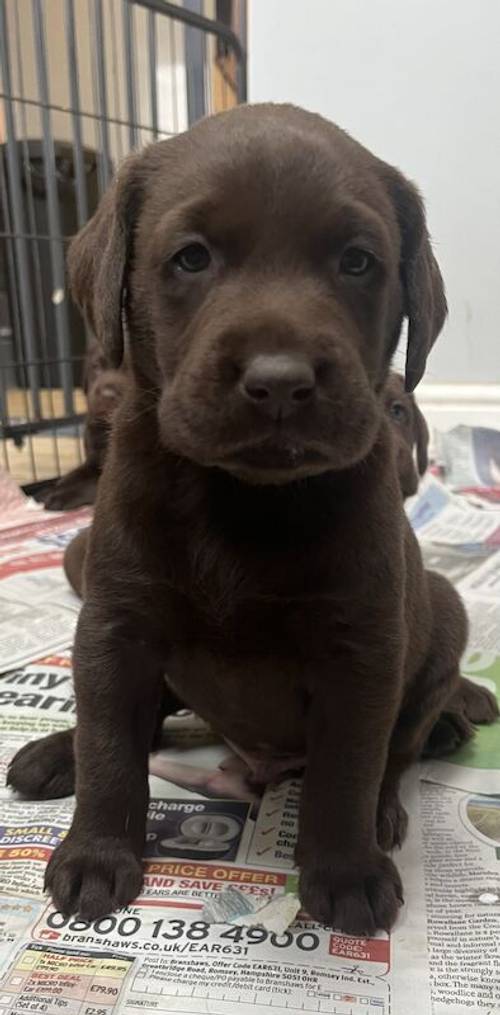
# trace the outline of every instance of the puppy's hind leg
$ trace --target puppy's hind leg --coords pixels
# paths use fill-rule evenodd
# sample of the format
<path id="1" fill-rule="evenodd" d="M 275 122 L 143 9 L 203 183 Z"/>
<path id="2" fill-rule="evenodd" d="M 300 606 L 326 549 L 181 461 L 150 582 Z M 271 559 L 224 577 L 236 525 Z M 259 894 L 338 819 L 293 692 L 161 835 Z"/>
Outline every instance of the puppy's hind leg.
<path id="1" fill-rule="evenodd" d="M 74 740 L 75 728 L 52 734 L 24 745 L 13 758 L 8 768 L 6 781 L 9 786 L 25 798 L 33 800 L 43 800 L 69 796 L 74 793 L 75 780 Z"/>
<path id="2" fill-rule="evenodd" d="M 405 770 L 421 756 L 430 733 L 442 711 L 456 694 L 460 684 L 459 662 L 467 640 L 467 618 L 460 598 L 448 581 L 437 573 L 427 572 L 433 617 L 433 629 L 427 659 L 407 689 L 390 743 L 387 765 L 379 797 L 377 821 L 377 836 L 380 847 L 388 851 L 401 846 L 406 834 L 408 818 L 399 798 L 399 782 Z"/>
<path id="3" fill-rule="evenodd" d="M 90 531 L 90 527 L 79 531 L 67 546 L 64 554 L 63 565 L 66 577 L 72 588 L 80 598 L 84 598 L 85 588 L 85 563 Z"/>
<path id="4" fill-rule="evenodd" d="M 486 688 L 473 682 L 465 677 L 461 677 L 458 693 L 459 700 L 468 719 L 475 725 L 491 724 L 499 718 L 500 712 L 497 700 L 494 694 Z"/>
<path id="5" fill-rule="evenodd" d="M 493 723 L 499 718 L 499 709 L 496 697 L 486 688 L 472 682 L 461 676 L 459 685 L 431 730 L 423 751 L 423 758 L 439 758 L 455 751 L 474 736 L 476 725 L 488 725 Z"/>

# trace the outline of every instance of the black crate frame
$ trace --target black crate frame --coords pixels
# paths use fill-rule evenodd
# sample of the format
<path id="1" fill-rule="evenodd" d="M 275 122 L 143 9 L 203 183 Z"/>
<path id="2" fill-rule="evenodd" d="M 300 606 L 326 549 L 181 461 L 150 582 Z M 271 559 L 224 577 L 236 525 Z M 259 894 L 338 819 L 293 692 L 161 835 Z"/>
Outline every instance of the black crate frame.
<path id="1" fill-rule="evenodd" d="M 0 0 L 0 107 L 4 113 L 6 140 L 0 151 L 0 274 L 5 276 L 5 291 L 0 291 L 0 464 L 10 472 L 9 446 L 28 446 L 31 476 L 24 488 L 35 489 L 39 481 L 34 436 L 51 435 L 53 443 L 55 479 L 62 473 L 58 444 L 62 429 L 74 431 L 81 460 L 81 428 L 86 416 L 75 402 L 75 383 L 81 372 L 84 346 L 75 349 L 74 311 L 66 292 L 65 249 L 71 234 L 86 223 L 96 204 L 89 199 L 86 161 L 89 157 L 83 139 L 83 123 L 94 122 L 98 141 L 94 148 L 99 197 L 109 182 L 114 167 L 110 147 L 110 131 L 120 131 L 125 154 L 146 140 L 165 138 L 178 132 L 179 124 L 176 95 L 172 97 L 173 120 L 166 130 L 159 111 L 161 92 L 158 72 L 160 35 L 174 41 L 175 75 L 179 66 L 185 78 L 186 126 L 215 109 L 207 69 L 209 40 L 215 39 L 217 58 L 221 68 L 226 55 L 233 57 L 234 77 L 222 69 L 227 106 L 246 100 L 246 55 L 240 36 L 244 38 L 243 24 L 238 34 L 228 25 L 201 14 L 202 0 L 184 0 L 184 7 L 162 0 L 114 0 L 120 7 L 122 47 L 120 57 L 125 85 L 125 115 L 109 109 L 110 68 L 106 66 L 106 16 L 105 0 L 58 0 L 63 10 L 68 103 L 55 102 L 51 95 L 47 52 L 45 0 Z M 94 95 L 93 109 L 82 105 L 75 12 L 81 16 L 83 6 L 87 12 L 93 41 Z M 54 136 L 53 119 L 58 114 L 66 114 L 71 120 L 71 185 L 74 189 L 71 229 L 63 228 L 62 171 L 67 155 L 62 154 L 64 145 Z M 22 15 L 31 19 L 37 94 L 29 95 L 24 85 L 19 22 Z M 139 73 L 137 63 L 137 17 L 146 18 L 148 121 L 139 112 Z M 45 230 L 38 229 L 36 175 L 33 171 L 33 145 L 39 145 L 38 160 L 44 187 Z M 9 411 L 8 391 L 17 388 L 23 404 L 19 419 Z M 36 140 L 27 136 L 27 117 L 36 109 L 41 129 Z M 60 406 L 54 405 L 53 388 L 61 389 Z M 175 49 L 175 40 L 181 31 L 183 45 Z M 50 276 L 50 301 L 47 294 L 47 271 Z M 244 19 L 244 1 L 240 0 L 240 10 Z M 172 70 L 172 84 L 175 93 L 175 76 Z"/>

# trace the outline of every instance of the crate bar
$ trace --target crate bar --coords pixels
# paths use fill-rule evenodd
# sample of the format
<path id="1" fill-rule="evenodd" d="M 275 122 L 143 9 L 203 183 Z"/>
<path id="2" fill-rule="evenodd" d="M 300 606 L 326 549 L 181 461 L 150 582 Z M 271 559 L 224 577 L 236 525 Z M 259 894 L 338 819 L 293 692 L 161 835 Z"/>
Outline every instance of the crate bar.
<path id="1" fill-rule="evenodd" d="M 24 413 L 29 426 L 31 422 L 32 408 L 27 390 L 27 368 L 26 364 L 20 364 L 22 374 L 24 374 L 23 381 L 21 385 L 21 389 L 24 405 Z M 31 431 L 27 431 L 27 440 L 28 454 L 31 467 L 31 476 L 35 482 L 38 478 Z M 40 426 L 41 420 L 36 420 L 35 425 L 36 427 Z"/>
<path id="2" fill-rule="evenodd" d="M 63 299 L 54 301 L 54 311 L 58 349 L 61 362 L 60 369 L 65 408 L 66 413 L 73 413 L 73 380 L 72 371 L 67 361 L 70 355 L 70 342 L 65 283 L 65 261 L 61 243 L 52 241 L 62 236 L 56 178 L 56 169 L 54 145 L 51 127 L 51 115 L 48 107 L 49 99 L 44 18 L 42 8 L 41 0 L 32 0 L 37 76 L 39 94 L 43 104 L 40 112 L 42 125 L 42 144 L 49 230 L 51 240 L 49 244 L 54 292 L 58 296 L 62 291 Z"/>
<path id="3" fill-rule="evenodd" d="M 147 16 L 148 52 L 150 95 L 150 101 L 151 121 L 155 139 L 158 137 L 158 103 L 157 80 L 157 45 L 156 16 L 153 11 L 148 11 Z"/>
<path id="4" fill-rule="evenodd" d="M 87 110 L 82 110 L 76 109 L 69 105 L 63 105 L 59 103 L 49 102 L 45 107 L 51 111 L 78 115 L 85 119 L 95 120 L 99 122 L 103 121 L 107 123 L 127 127 L 130 125 L 128 120 L 118 118 L 110 115 L 104 116 L 101 114 Z M 0 99 L 10 99 L 14 104 L 16 102 L 39 109 L 46 105 L 39 100 L 36 100 L 6 92 L 0 90 Z M 150 124 L 145 124 L 137 121 L 134 125 L 138 130 L 151 131 L 152 129 Z M 162 130 L 159 132 L 166 136 L 173 133 Z"/>
<path id="5" fill-rule="evenodd" d="M 226 40 L 235 53 L 237 59 L 242 65 L 243 72 L 242 77 L 242 91 L 239 97 L 240 101 L 246 101 L 246 74 L 245 70 L 246 58 L 246 53 L 237 35 L 223 23 L 206 17 L 193 10 L 178 6 L 166 0 L 132 0 L 135 4 L 168 17 L 192 27 L 197 28 L 204 32 L 215 35 Z"/>
<path id="6" fill-rule="evenodd" d="M 8 47 L 8 29 L 5 4 L 0 2 L 0 60 L 2 68 L 2 76 L 5 89 L 4 98 L 5 119 L 7 131 L 7 172 L 12 208 L 12 214 L 15 236 L 13 240 L 16 271 L 16 291 L 19 295 L 19 306 L 22 325 L 23 340 L 27 357 L 31 362 L 37 356 L 33 308 L 28 281 L 30 277 L 30 264 L 27 243 L 23 235 L 26 231 L 24 216 L 24 204 L 21 186 L 21 175 L 11 88 L 12 88 L 10 61 Z M 33 366 L 28 370 L 28 379 L 32 400 L 33 409 L 36 416 L 40 416 L 39 375 L 37 368 Z"/>
<path id="7" fill-rule="evenodd" d="M 83 153 L 82 134 L 80 110 L 80 100 L 78 54 L 76 42 L 76 33 L 74 0 L 65 0 L 65 29 L 68 65 L 70 100 L 72 109 L 71 116 L 73 143 L 73 152 L 75 172 L 77 219 L 79 230 L 85 225 L 89 217 L 85 163 Z M 89 329 L 85 318 L 84 324 L 87 343 L 89 339 Z M 55 439 L 57 445 L 57 437 Z"/>
<path id="8" fill-rule="evenodd" d="M 42 271 L 39 242 L 37 236 L 37 223 L 31 172 L 26 171 L 25 176 L 27 199 L 27 210 L 30 232 L 35 235 L 35 241 L 31 245 L 34 273 L 34 283 L 33 290 L 35 302 L 38 310 L 38 320 L 40 328 L 40 338 L 42 351 L 41 374 L 41 386 L 48 389 L 51 417 L 55 414 L 52 388 L 50 382 L 50 373 L 46 365 L 48 354 L 48 336 L 46 306 L 43 290 Z M 21 94 L 25 94 L 21 39 L 21 29 L 19 4 L 14 9 L 16 32 L 16 50 L 18 81 Z M 21 102 L 19 111 L 21 123 L 23 153 L 25 167 L 30 166 L 29 134 L 25 104 Z M 53 446 L 58 473 L 60 474 L 60 466 L 57 448 L 57 438 L 54 434 L 53 441 Z"/>
<path id="9" fill-rule="evenodd" d="M 188 114 L 189 126 L 206 115 L 205 85 L 205 37 L 198 27 L 187 26 L 185 30 L 185 56 Z M 184 0 L 184 10 L 201 15 L 201 0 Z"/>
<path id="10" fill-rule="evenodd" d="M 237 60 L 236 73 L 236 81 L 237 95 L 240 101 L 246 102 L 247 98 L 246 59 L 247 33 L 246 8 L 246 4 L 238 3 L 238 38 L 241 44 L 242 54 L 240 57 L 235 50 Z"/>
<path id="11" fill-rule="evenodd" d="M 78 224 L 80 229 L 88 219 L 88 206 L 85 169 L 83 153 L 81 123 L 79 114 L 80 106 L 78 60 L 76 42 L 75 23 L 74 0 L 65 0 L 65 29 L 68 64 L 70 98 L 72 110 L 71 116 L 76 187 L 76 197 Z"/>
<path id="12" fill-rule="evenodd" d="M 79 426 L 85 422 L 87 414 L 79 413 L 58 417 L 56 416 L 52 419 L 43 419 L 33 422 L 29 421 L 22 423 L 16 423 L 0 424 L 0 440 L 10 439 L 17 440 L 23 439 L 32 435 L 49 432 L 55 427 L 68 427 L 72 425 Z"/>
<path id="13" fill-rule="evenodd" d="M 205 64 L 204 68 L 205 74 L 205 78 L 204 82 L 207 110 L 208 114 L 213 114 L 214 108 L 212 82 L 213 68 L 214 62 L 212 48 L 210 44 L 213 41 L 206 37 L 204 38 L 205 60 Z"/>
<path id="14" fill-rule="evenodd" d="M 70 242 L 70 237 L 52 237 L 47 234 L 31 231 L 18 233 L 11 228 L 0 230 L 0 237 L 3 238 L 12 240 L 21 238 L 25 240 L 52 240 L 60 242 L 62 244 Z"/>
<path id="15" fill-rule="evenodd" d="M 98 174 L 101 193 L 107 188 L 110 177 L 110 154 L 108 128 L 108 116 L 104 37 L 103 14 L 100 0 L 93 0 L 91 6 L 94 40 L 96 103 L 98 111 L 100 148 L 101 156 L 98 162 Z"/>
<path id="16" fill-rule="evenodd" d="M 22 358 L 22 348 L 18 346 L 19 341 L 22 345 L 21 314 L 19 304 L 19 296 L 17 284 L 13 284 L 12 289 L 12 306 L 9 305 L 9 321 L 12 327 L 12 352 L 15 360 Z M 15 379 L 14 365 L 0 362 L 0 371 L 2 375 L 2 385 L 0 385 L 0 417 L 3 422 L 8 422 L 8 406 L 5 392 L 8 386 L 9 375 Z M 0 157 L 0 188 L 1 204 L 4 223 L 10 227 L 10 213 L 7 190 L 7 184 L 5 172 L 4 159 Z M 8 278 L 15 280 L 16 276 L 16 268 L 12 242 L 9 234 L 0 233 L 0 239 L 4 244 Z"/>
<path id="17" fill-rule="evenodd" d="M 128 0 L 124 0 L 123 14 L 125 68 L 126 91 L 129 129 L 129 143 L 131 149 L 136 148 L 138 143 L 137 129 L 135 124 L 136 120 L 135 72 L 134 54 L 135 48 L 135 41 L 134 34 L 135 30 L 133 14 L 133 10 Z"/>
<path id="18" fill-rule="evenodd" d="M 116 6 L 114 0 L 108 6 L 108 12 L 110 21 L 111 43 L 111 73 L 112 93 L 112 105 L 117 117 L 121 118 L 121 93 L 119 76 L 120 68 L 120 60 L 118 54 L 118 35 Z M 120 164 L 124 156 L 124 147 L 122 133 L 122 124 L 117 123 L 110 115 L 109 119 L 111 135 L 111 125 L 114 125 L 114 137 L 115 148 L 118 164 Z"/>
<path id="19" fill-rule="evenodd" d="M 178 91 L 177 84 L 177 52 L 176 25 L 174 21 L 169 18 L 168 23 L 169 54 L 169 58 L 171 69 L 170 77 L 171 89 L 170 87 L 172 106 L 172 120 L 169 126 L 173 128 L 174 133 L 178 134 L 179 124 Z"/>

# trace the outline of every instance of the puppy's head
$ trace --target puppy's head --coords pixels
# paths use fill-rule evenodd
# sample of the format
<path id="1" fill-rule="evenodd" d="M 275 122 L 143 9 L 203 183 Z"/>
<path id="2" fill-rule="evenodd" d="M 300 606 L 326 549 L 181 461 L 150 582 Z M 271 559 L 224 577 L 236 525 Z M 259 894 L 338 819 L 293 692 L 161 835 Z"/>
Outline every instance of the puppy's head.
<path id="1" fill-rule="evenodd" d="M 396 447 L 396 456 L 399 479 L 402 493 L 405 498 L 416 493 L 420 477 L 425 473 L 428 465 L 428 455 L 429 431 L 425 420 L 413 396 L 405 391 L 404 378 L 400 375 L 391 371 L 384 388 L 384 402 L 386 414 L 390 420 Z M 414 456 L 416 450 L 416 463 Z"/>
<path id="2" fill-rule="evenodd" d="M 427 356 L 447 313 L 442 281 L 429 244 L 422 202 L 413 185 L 334 126 L 319 117 L 288 106 L 243 107 L 199 123 L 188 133 L 150 147 L 126 162 L 95 216 L 73 243 L 69 257 L 73 292 L 115 366 L 122 356 L 124 317 L 128 326 L 135 382 L 156 394 L 160 438 L 166 448 L 206 466 L 218 466 L 252 482 L 277 483 L 354 464 L 366 455 L 376 439 L 382 412 L 380 394 L 405 316 L 409 321 L 406 384 L 411 391 L 423 373 Z"/>

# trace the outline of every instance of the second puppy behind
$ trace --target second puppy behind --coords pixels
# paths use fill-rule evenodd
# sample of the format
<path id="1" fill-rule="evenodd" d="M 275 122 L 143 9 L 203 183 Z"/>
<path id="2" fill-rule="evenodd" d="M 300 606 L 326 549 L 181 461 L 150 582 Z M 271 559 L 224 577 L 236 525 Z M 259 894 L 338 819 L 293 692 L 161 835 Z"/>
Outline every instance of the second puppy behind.
<path id="1" fill-rule="evenodd" d="M 123 399 L 128 377 L 123 367 L 117 370 L 110 367 L 96 340 L 92 339 L 87 350 L 84 389 L 87 399 L 87 414 L 83 431 L 84 461 L 78 466 L 60 478 L 48 491 L 44 498 L 45 509 L 54 511 L 69 510 L 94 503 L 97 495 L 97 487 L 104 463 L 113 418 L 117 408 Z"/>
<path id="2" fill-rule="evenodd" d="M 428 464 L 429 431 L 424 417 L 413 394 L 406 393 L 403 376 L 393 370 L 389 375 L 385 385 L 383 395 L 385 410 L 391 424 L 392 433 L 396 448 L 397 469 L 402 493 L 404 498 L 414 495 L 417 491 L 420 478 L 425 474 Z"/>

